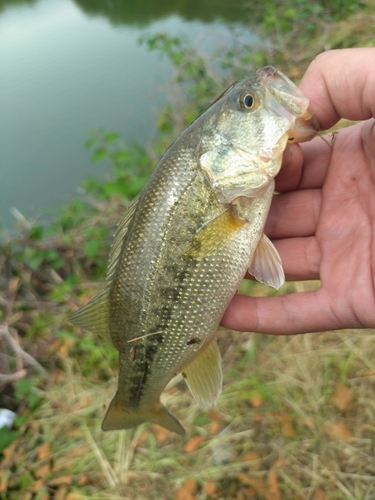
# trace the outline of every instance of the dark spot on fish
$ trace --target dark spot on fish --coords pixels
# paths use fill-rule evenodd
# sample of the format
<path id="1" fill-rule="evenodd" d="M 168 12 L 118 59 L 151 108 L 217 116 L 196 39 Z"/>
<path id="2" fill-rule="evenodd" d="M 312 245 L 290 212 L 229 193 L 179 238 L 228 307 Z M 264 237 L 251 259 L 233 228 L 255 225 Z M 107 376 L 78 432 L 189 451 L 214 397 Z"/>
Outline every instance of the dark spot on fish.
<path id="1" fill-rule="evenodd" d="M 104 411 L 105 409 L 106 411 L 106 406 L 104 403 L 102 407 Z"/>
<path id="2" fill-rule="evenodd" d="M 178 298 L 179 290 L 175 288 L 164 288 L 166 289 L 162 289 L 160 292 L 163 298 L 167 300 L 169 304 L 175 302 Z"/>
<path id="3" fill-rule="evenodd" d="M 187 377 L 185 373 L 183 372 L 181 372 L 182 375 L 185 380 Z"/>
<path id="4" fill-rule="evenodd" d="M 171 302 L 164 306 L 163 308 L 159 309 L 157 308 L 153 310 L 154 315 L 159 318 L 159 322 L 155 324 L 155 329 L 163 331 L 167 329 L 168 322 L 170 321 L 172 313 L 172 309 L 173 303 L 171 300 Z M 162 342 L 162 338 L 158 342 Z M 158 335 L 158 337 L 163 337 L 160 335 Z"/>
<path id="5" fill-rule="evenodd" d="M 176 275 L 176 279 L 177 279 L 181 286 L 188 277 L 191 271 L 190 268 L 192 267 L 195 267 L 196 264 L 193 266 L 192 265 L 193 264 L 189 263 L 190 265 L 188 265 L 183 269 Z M 200 245 L 201 247 L 201 243 L 199 243 Z"/>
<path id="6" fill-rule="evenodd" d="M 166 263 L 166 269 L 167 273 L 171 276 L 176 276 L 180 271 L 180 265 L 177 264 L 172 261 Z M 171 246 L 173 243 L 170 242 Z"/>
<path id="7" fill-rule="evenodd" d="M 296 138 L 292 137 L 287 140 L 292 141 Z"/>
<path id="8" fill-rule="evenodd" d="M 136 347 L 131 347 L 130 352 L 130 360 L 133 361 L 135 360 L 136 354 Z"/>
<path id="9" fill-rule="evenodd" d="M 189 260 L 184 263 L 184 267 L 179 268 L 178 273 L 174 267 L 172 273 L 169 266 L 167 266 L 165 271 L 167 275 L 169 275 L 173 284 L 172 286 L 167 286 L 161 287 L 159 293 L 165 300 L 165 305 L 161 308 L 157 308 L 153 309 L 152 313 L 159 321 L 154 325 L 155 331 L 168 331 L 169 326 L 175 314 L 175 305 L 182 299 L 185 284 L 189 277 L 193 269 L 197 266 L 198 262 L 193 260 Z M 162 339 L 158 342 L 162 343 Z"/>
<path id="10" fill-rule="evenodd" d="M 153 343 L 149 342 L 145 348 L 143 353 L 139 356 L 137 352 L 137 358 L 136 362 L 140 359 L 140 365 L 139 367 L 140 371 L 137 370 L 131 378 L 131 387 L 129 391 L 131 396 L 132 402 L 137 404 L 142 399 L 143 391 L 146 385 L 147 380 L 150 373 L 150 367 L 158 350 L 158 343 L 154 341 L 156 336 L 154 337 L 150 337 L 150 340 L 153 339 Z M 157 336 L 162 338 L 162 335 L 157 335 Z"/>
<path id="11" fill-rule="evenodd" d="M 197 343 L 200 343 L 200 339 L 196 338 L 192 338 L 186 342 L 186 345 L 193 345 Z"/>
<path id="12" fill-rule="evenodd" d="M 154 331 L 169 332 L 172 323 L 177 327 L 185 323 L 186 318 L 178 315 L 176 305 L 180 303 L 186 295 L 185 287 L 190 275 L 192 274 L 199 263 L 195 258 L 184 255 L 184 260 L 176 264 L 172 259 L 167 260 L 162 274 L 156 276 L 156 287 L 159 291 L 161 301 L 157 301 L 150 312 L 150 316 L 154 318 L 153 327 Z M 158 352 L 166 335 L 155 336 L 145 339 L 147 342 L 146 352 L 140 354 L 137 350 L 137 359 L 136 363 L 142 365 L 141 370 L 144 370 L 145 361 L 149 361 L 151 368 L 153 355 L 149 349 L 152 349 L 151 339 L 153 339 L 153 345 Z M 200 221 L 192 220 L 184 229 L 191 237 L 190 245 L 195 245 L 197 252 L 201 248 L 202 244 L 199 240 L 195 238 L 197 222 L 199 227 L 204 223 L 203 214 Z M 139 401 L 141 397 L 142 388 L 138 389 L 132 388 L 131 392 L 135 399 Z M 176 246 L 181 245 L 181 241 L 176 240 Z M 139 377 L 137 383 L 134 379 L 134 385 L 139 386 Z M 212 200 L 216 200 L 216 195 L 212 194 Z M 143 380 L 142 384 L 144 384 L 147 377 L 147 373 Z M 193 340 L 192 344 L 187 345 L 192 345 L 196 342 Z"/>

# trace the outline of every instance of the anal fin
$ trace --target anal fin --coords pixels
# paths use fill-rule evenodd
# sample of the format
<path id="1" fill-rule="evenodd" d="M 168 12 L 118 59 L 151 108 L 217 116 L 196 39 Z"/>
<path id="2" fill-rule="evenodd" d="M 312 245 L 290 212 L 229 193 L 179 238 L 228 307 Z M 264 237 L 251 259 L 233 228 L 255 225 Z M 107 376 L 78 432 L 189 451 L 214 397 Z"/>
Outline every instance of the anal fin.
<path id="1" fill-rule="evenodd" d="M 189 388 L 193 396 L 201 408 L 209 408 L 215 405 L 222 389 L 222 378 L 221 355 L 215 338 L 206 346 L 198 354 L 188 365 L 183 368 L 182 373 Z"/>

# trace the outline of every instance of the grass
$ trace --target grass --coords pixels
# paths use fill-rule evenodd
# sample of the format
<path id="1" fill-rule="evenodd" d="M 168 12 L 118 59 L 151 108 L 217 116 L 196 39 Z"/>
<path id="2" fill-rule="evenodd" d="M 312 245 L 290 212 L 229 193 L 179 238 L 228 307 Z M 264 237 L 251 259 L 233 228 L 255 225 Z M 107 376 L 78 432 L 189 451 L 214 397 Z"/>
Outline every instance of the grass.
<path id="1" fill-rule="evenodd" d="M 100 427 L 105 411 L 116 389 L 117 353 L 107 342 L 66 322 L 70 313 L 94 295 L 105 274 L 105 265 L 115 225 L 127 203 L 142 186 L 176 129 L 180 130 L 212 97 L 228 78 L 264 63 L 276 64 L 293 78 L 299 78 L 310 60 L 325 47 L 373 44 L 371 5 L 363 6 L 351 1 L 348 17 L 323 16 L 318 24 L 311 10 L 310 34 L 296 51 L 294 38 L 303 28 L 303 23 L 286 29 L 298 16 L 291 10 L 272 36 L 274 13 L 267 4 L 267 21 L 271 27 L 267 47 L 251 54 L 252 48 L 223 56 L 224 75 L 214 74 L 209 62 L 200 54 L 186 48 L 181 41 L 162 36 L 151 41 L 151 47 L 178 61 L 175 81 L 183 85 L 175 92 L 176 99 L 189 88 L 194 90 L 194 101 L 180 112 L 178 107 L 168 106 L 159 117 L 160 140 L 152 147 L 127 146 L 118 135 L 99 130 L 91 133 L 87 146 L 92 148 L 94 161 L 109 160 L 113 168 L 113 178 L 103 185 L 91 180 L 86 183 L 86 197 L 63 208 L 55 223 L 45 229 L 37 226 L 21 230 L 20 237 L 2 243 L 0 250 L 0 406 L 13 410 L 18 414 L 12 430 L 0 429 L 0 499 L 41 500 L 120 499 L 233 500 L 326 500 L 341 499 L 370 500 L 375 498 L 375 361 L 375 334 L 369 330 L 342 331 L 286 337 L 219 331 L 219 344 L 223 355 L 224 387 L 217 408 L 204 412 L 195 405 L 181 377 L 173 379 L 164 394 L 164 403 L 186 428 L 187 434 L 182 438 L 155 425 L 145 424 L 131 431 L 103 433 Z M 241 291 L 255 295 L 268 293 L 265 286 L 244 281 Z M 281 294 L 319 286 L 318 282 L 286 284 Z"/>
<path id="2" fill-rule="evenodd" d="M 53 494 L 58 498 L 127 498 L 131 499 L 160 498 L 173 499 L 193 479 L 200 498 L 280 498 L 284 499 L 345 498 L 352 499 L 373 498 L 375 491 L 374 435 L 375 401 L 373 396 L 375 377 L 375 337 L 372 332 L 356 330 L 303 335 L 292 337 L 275 337 L 223 331 L 219 336 L 225 372 L 224 390 L 216 409 L 204 413 L 195 405 L 183 381 L 174 380 L 164 396 L 165 404 L 187 428 L 187 436 L 182 438 L 154 425 L 146 424 L 130 431 L 104 433 L 99 429 L 105 408 L 115 391 L 116 380 L 95 382 L 95 374 L 88 378 L 82 376 L 78 362 L 68 349 L 63 349 L 60 355 L 61 367 L 43 389 L 33 389 L 38 399 L 38 407 L 27 411 L 25 420 L 19 427 L 17 439 L 4 450 L 2 484 L 6 486 L 7 498 L 31 498 L 41 480 L 46 494 L 34 498 L 47 498 Z M 23 485 L 24 497 L 19 496 L 19 485 Z M 276 493 L 272 493 L 270 477 L 274 477 L 273 483 Z"/>

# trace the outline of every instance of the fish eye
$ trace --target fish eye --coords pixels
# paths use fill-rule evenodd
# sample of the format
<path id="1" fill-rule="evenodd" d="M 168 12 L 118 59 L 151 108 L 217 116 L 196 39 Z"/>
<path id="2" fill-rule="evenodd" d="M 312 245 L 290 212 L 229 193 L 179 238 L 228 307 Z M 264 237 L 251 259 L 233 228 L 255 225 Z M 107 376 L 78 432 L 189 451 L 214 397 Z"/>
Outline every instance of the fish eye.
<path id="1" fill-rule="evenodd" d="M 245 107 L 249 109 L 252 108 L 252 107 L 254 103 L 254 99 L 252 95 L 250 94 L 246 94 L 243 100 Z"/>
<path id="2" fill-rule="evenodd" d="M 247 91 L 248 92 L 244 91 L 246 92 L 241 93 L 238 98 L 238 103 L 239 107 L 245 110 L 251 110 L 255 108 L 257 103 L 256 97 L 252 94 Z"/>

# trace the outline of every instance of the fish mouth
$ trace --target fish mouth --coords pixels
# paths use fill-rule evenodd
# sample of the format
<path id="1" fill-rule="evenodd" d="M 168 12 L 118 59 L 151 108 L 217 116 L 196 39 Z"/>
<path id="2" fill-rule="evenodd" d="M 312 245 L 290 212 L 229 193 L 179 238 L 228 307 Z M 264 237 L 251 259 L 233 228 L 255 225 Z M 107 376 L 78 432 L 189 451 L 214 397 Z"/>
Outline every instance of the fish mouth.
<path id="1" fill-rule="evenodd" d="M 291 122 L 291 127 L 288 134 L 288 143 L 297 143 L 307 141 L 315 137 L 319 130 L 319 122 L 309 109 L 309 101 L 292 81 L 282 73 L 272 66 L 266 66 L 258 70 L 256 74 L 264 88 L 266 92 L 266 106 L 273 110 L 278 115 L 288 118 Z"/>
<path id="2" fill-rule="evenodd" d="M 308 141 L 315 137 L 320 130 L 320 126 L 317 118 L 313 115 L 307 110 L 304 116 L 296 119 L 293 126 L 289 131 L 288 138 L 288 144 L 297 143 Z"/>

